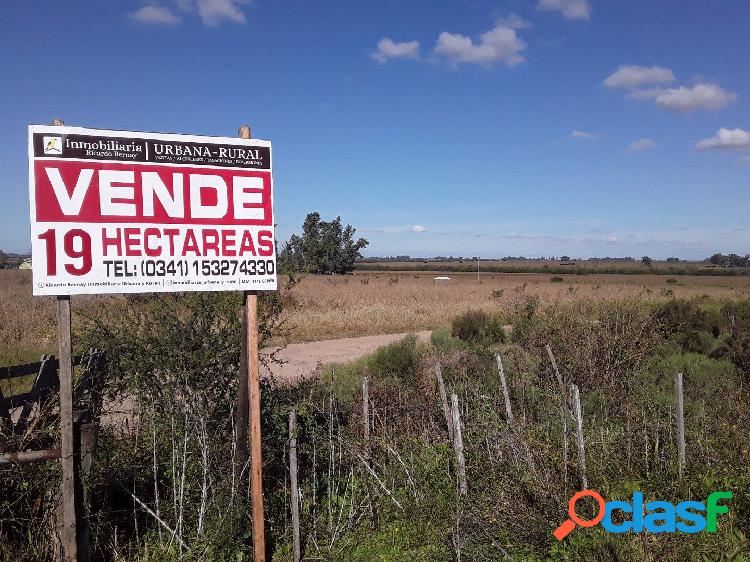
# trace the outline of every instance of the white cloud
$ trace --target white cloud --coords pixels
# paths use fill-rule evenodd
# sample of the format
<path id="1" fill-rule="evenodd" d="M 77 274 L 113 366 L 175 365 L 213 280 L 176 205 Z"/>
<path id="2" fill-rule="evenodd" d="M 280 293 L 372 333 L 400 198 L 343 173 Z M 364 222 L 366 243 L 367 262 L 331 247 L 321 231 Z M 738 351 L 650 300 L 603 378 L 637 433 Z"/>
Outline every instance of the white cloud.
<path id="1" fill-rule="evenodd" d="M 628 151 L 639 151 L 648 150 L 656 147 L 656 142 L 649 138 L 642 138 L 636 141 L 635 141 L 628 146 Z"/>
<path id="2" fill-rule="evenodd" d="M 739 128 L 733 129 L 729 129 L 721 127 L 714 136 L 700 141 L 696 144 L 696 148 L 700 150 L 713 149 L 734 150 L 746 150 L 750 149 L 750 132 Z"/>
<path id="3" fill-rule="evenodd" d="M 395 42 L 389 38 L 385 37 L 378 42 L 376 50 L 370 55 L 374 60 L 383 63 L 390 59 L 399 58 L 415 59 L 419 58 L 419 41 Z"/>
<path id="4" fill-rule="evenodd" d="M 129 15 L 129 17 L 134 20 L 143 23 L 162 25 L 176 25 L 181 22 L 180 18 L 175 15 L 169 8 L 160 6 L 146 5 Z"/>
<path id="5" fill-rule="evenodd" d="M 683 86 L 676 88 L 658 88 L 634 91 L 629 96 L 635 99 L 652 99 L 657 106 L 668 110 L 684 112 L 690 112 L 700 110 L 718 110 L 733 102 L 738 97 L 734 93 L 726 91 L 717 84 L 707 83 L 702 83 L 689 87 Z"/>
<path id="6" fill-rule="evenodd" d="M 434 51 L 436 55 L 441 56 L 450 64 L 470 63 L 487 65 L 500 61 L 510 67 L 514 66 L 525 61 L 525 57 L 520 54 L 526 47 L 526 43 L 516 35 L 517 23 L 512 28 L 505 20 L 499 20 L 493 29 L 480 35 L 477 44 L 469 37 L 459 34 L 444 32 L 439 35 Z"/>
<path id="7" fill-rule="evenodd" d="M 249 3 L 250 0 L 173 0 L 174 7 L 185 15 L 198 15 L 206 26 L 214 27 L 226 20 L 241 24 L 246 23 L 246 16 L 239 6 Z M 145 23 L 167 25 L 176 25 L 182 22 L 180 16 L 176 15 L 171 8 L 159 5 L 149 4 L 129 15 L 132 19 Z"/>
<path id="8" fill-rule="evenodd" d="M 246 0 L 197 0 L 198 13 L 204 24 L 212 27 L 220 24 L 223 20 L 227 20 L 242 24 L 246 23 L 246 19 L 245 15 L 237 5 L 247 3 Z"/>
<path id="9" fill-rule="evenodd" d="M 414 233 L 423 233 L 427 231 L 427 229 L 425 226 L 416 224 L 418 225 L 416 225 L 412 226 L 409 230 Z"/>
<path id="10" fill-rule="evenodd" d="M 574 139 L 587 139 L 592 140 L 598 138 L 598 135 L 590 132 L 578 130 L 571 131 L 570 137 Z"/>
<path id="11" fill-rule="evenodd" d="M 505 17 L 501 17 L 496 21 L 496 25 L 503 25 L 512 29 L 516 30 L 521 29 L 525 29 L 531 27 L 531 23 L 523 19 L 516 14 L 512 13 Z"/>
<path id="12" fill-rule="evenodd" d="M 610 88 L 632 88 L 648 84 L 664 84 L 673 82 L 677 79 L 670 68 L 656 66 L 646 67 L 638 65 L 621 65 L 616 71 L 605 79 L 603 84 Z"/>
<path id="13" fill-rule="evenodd" d="M 541 11 L 556 11 L 561 12 L 566 19 L 576 19 L 589 20 L 591 13 L 591 5 L 588 0 L 538 0 L 536 8 Z"/>

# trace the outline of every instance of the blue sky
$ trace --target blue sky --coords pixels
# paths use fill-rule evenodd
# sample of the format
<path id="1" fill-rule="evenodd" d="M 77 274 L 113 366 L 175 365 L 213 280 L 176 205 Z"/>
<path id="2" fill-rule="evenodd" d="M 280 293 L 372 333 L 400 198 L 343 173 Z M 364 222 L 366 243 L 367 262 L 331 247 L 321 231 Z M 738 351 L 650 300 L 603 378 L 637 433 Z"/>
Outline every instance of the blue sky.
<path id="1" fill-rule="evenodd" d="M 706 257 L 716 251 L 750 253 L 750 72 L 750 4 L 739 1 L 649 1 L 557 0 L 364 2 L 359 0 L 308 2 L 208 0 L 168 0 L 135 2 L 12 0 L 3 4 L 0 22 L 0 180 L 4 218 L 0 224 L 0 248 L 21 252 L 29 249 L 26 126 L 60 117 L 68 124 L 104 128 L 232 136 L 241 122 L 251 122 L 254 137 L 273 140 L 277 231 L 282 240 L 298 229 L 306 213 L 317 209 L 326 219 L 339 215 L 371 241 L 365 255 L 600 256 Z"/>

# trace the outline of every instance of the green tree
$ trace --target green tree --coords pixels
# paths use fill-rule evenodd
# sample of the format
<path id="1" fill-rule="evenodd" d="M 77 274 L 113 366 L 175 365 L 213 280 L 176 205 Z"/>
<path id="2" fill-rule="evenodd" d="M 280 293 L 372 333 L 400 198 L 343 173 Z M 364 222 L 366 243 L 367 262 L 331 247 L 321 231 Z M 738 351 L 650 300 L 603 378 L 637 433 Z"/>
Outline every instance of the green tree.
<path id="1" fill-rule="evenodd" d="M 747 267 L 750 263 L 750 255 L 746 255 L 744 256 L 732 253 L 727 255 L 716 253 L 709 258 L 708 260 L 711 264 L 723 267 Z"/>
<path id="2" fill-rule="evenodd" d="M 284 246 L 279 256 L 280 269 L 290 272 L 304 272 L 324 274 L 346 274 L 353 271 L 356 259 L 362 257 L 360 250 L 368 245 L 368 241 L 363 238 L 353 240 L 356 229 L 349 225 L 343 227 L 340 216 L 329 222 L 322 220 L 318 212 L 308 213 L 302 226 L 302 236 L 293 234 Z"/>
<path id="3" fill-rule="evenodd" d="M 651 266 L 653 261 L 649 256 L 643 256 L 641 259 L 641 263 L 646 266 Z"/>

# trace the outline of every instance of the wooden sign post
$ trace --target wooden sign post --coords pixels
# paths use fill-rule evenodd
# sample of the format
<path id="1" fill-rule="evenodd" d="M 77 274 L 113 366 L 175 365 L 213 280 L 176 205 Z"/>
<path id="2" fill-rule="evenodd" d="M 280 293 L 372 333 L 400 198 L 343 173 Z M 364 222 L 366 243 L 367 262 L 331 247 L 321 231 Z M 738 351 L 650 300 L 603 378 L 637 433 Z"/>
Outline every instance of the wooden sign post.
<path id="1" fill-rule="evenodd" d="M 62 479 L 61 491 L 62 495 L 62 524 L 60 539 L 65 562 L 78 562 L 79 558 L 77 541 L 76 484 L 76 473 L 73 410 L 73 384 L 71 321 L 71 303 L 70 296 L 57 296 L 57 313 L 59 356 L 59 384 L 61 447 Z M 62 120 L 54 119 L 51 125 L 56 126 L 65 125 Z"/>
<path id="2" fill-rule="evenodd" d="M 58 337 L 59 347 L 59 375 L 60 387 L 59 392 L 60 410 L 61 446 L 62 480 L 62 495 L 63 523 L 60 536 L 65 562 L 78 562 L 77 533 L 75 456 L 73 410 L 72 367 L 71 310 L 69 296 L 57 296 L 57 305 Z"/>
<path id="3" fill-rule="evenodd" d="M 260 414 L 259 349 L 257 306 L 257 291 L 245 291 L 244 295 L 245 299 L 244 314 L 246 330 L 246 349 L 247 383 L 249 402 L 249 442 L 251 465 L 251 504 L 253 548 L 253 562 L 265 562 L 264 503 L 263 498 L 261 432 Z M 248 139 L 252 137 L 249 125 L 242 125 L 239 129 L 240 138 Z"/>

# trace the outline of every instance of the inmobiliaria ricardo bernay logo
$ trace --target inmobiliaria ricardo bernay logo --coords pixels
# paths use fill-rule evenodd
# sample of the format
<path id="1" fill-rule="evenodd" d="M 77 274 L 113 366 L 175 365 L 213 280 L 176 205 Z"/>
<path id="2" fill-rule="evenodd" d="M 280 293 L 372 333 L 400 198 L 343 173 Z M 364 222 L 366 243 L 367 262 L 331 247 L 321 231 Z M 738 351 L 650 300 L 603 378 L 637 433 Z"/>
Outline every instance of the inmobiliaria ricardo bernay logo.
<path id="1" fill-rule="evenodd" d="M 685 501 L 675 504 L 664 501 L 649 501 L 644 504 L 643 492 L 633 492 L 631 501 L 606 501 L 598 492 L 591 490 L 582 490 L 573 495 L 569 502 L 568 511 L 569 518 L 562 523 L 553 533 L 557 540 L 561 541 L 578 526 L 583 527 L 592 527 L 600 524 L 607 532 L 616 533 L 634 532 L 663 533 L 692 533 L 705 532 L 714 533 L 717 529 L 717 518 L 719 514 L 729 514 L 728 506 L 719 502 L 732 500 L 732 491 L 717 491 L 710 493 L 705 502 Z M 576 503 L 585 496 L 596 500 L 598 510 L 595 518 L 586 520 L 579 517 L 575 511 Z"/>

